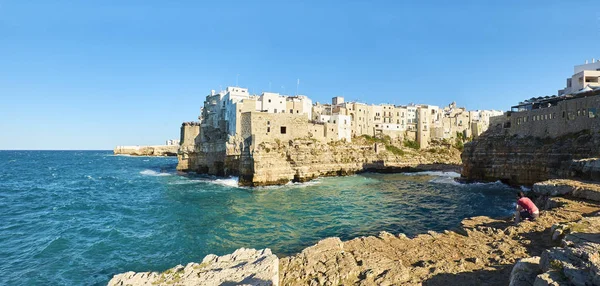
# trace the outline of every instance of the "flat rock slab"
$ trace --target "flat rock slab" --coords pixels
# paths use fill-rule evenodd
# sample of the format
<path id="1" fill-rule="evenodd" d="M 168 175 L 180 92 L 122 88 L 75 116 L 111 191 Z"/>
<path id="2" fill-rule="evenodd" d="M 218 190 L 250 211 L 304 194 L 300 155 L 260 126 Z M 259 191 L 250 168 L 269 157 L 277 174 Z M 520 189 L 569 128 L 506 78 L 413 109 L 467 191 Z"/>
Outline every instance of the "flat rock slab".
<path id="1" fill-rule="evenodd" d="M 179 265 L 161 273 L 155 272 L 128 272 L 116 275 L 108 282 L 108 286 L 143 285 L 243 285 L 263 286 L 272 285 L 279 286 L 279 259 L 272 253 L 270 249 L 258 250 L 241 248 L 230 254 L 222 256 L 218 256 L 211 254 L 206 256 L 200 264 L 196 263 L 190 263 L 185 266 Z"/>
<path id="2" fill-rule="evenodd" d="M 540 195 L 557 196 L 570 195 L 577 198 L 591 200 L 600 202 L 600 184 L 575 180 L 561 179 L 555 179 L 541 182 L 534 184 L 532 191 Z"/>

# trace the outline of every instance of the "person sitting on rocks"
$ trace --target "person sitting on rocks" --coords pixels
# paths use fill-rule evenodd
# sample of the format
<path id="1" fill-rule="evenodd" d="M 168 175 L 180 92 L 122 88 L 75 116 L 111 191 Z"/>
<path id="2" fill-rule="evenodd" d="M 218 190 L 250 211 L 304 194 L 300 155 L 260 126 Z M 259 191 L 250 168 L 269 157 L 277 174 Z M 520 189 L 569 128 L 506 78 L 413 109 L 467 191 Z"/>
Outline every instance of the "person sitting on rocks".
<path id="1" fill-rule="evenodd" d="M 539 211 L 535 204 L 527 197 L 525 195 L 521 190 L 517 195 L 518 198 L 517 203 L 517 210 L 515 214 L 515 223 L 519 223 L 522 220 L 529 220 L 533 221 L 539 217 Z"/>

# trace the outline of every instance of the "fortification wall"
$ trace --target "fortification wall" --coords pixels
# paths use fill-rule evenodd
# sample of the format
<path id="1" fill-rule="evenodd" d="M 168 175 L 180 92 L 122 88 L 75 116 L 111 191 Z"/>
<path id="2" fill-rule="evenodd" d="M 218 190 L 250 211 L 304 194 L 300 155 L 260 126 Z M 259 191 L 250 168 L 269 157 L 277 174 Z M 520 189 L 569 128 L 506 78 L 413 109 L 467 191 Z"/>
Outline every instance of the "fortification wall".
<path id="1" fill-rule="evenodd" d="M 510 127 L 507 128 L 510 135 L 524 136 L 545 137 L 559 137 L 567 134 L 579 132 L 585 130 L 595 131 L 600 130 L 600 118 L 597 113 L 600 109 L 600 96 L 596 95 L 586 97 L 566 100 L 558 102 L 556 106 L 554 106 L 527 111 L 507 113 L 504 117 L 505 122 L 510 122 Z"/>

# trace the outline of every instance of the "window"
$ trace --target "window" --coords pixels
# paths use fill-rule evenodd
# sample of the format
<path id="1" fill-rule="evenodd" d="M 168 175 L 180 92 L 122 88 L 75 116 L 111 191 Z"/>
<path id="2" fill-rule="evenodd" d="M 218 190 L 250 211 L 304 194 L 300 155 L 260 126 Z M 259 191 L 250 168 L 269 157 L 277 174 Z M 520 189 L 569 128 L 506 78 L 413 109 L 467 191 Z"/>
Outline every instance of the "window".
<path id="1" fill-rule="evenodd" d="M 296 110 L 296 113 L 299 113 L 299 110 Z"/>
<path id="2" fill-rule="evenodd" d="M 270 125 L 270 121 L 267 121 L 267 125 Z"/>
<path id="3" fill-rule="evenodd" d="M 562 118 L 565 118 L 566 114 L 566 113 L 564 110 L 562 113 Z"/>
<path id="4" fill-rule="evenodd" d="M 270 131 L 270 127 L 267 127 L 267 133 L 271 132 Z"/>
<path id="5" fill-rule="evenodd" d="M 281 126 L 280 129 L 281 134 L 286 134 L 286 127 L 285 126 Z"/>
<path id="6" fill-rule="evenodd" d="M 293 113 L 293 109 L 290 109 L 290 113 Z"/>
<path id="7" fill-rule="evenodd" d="M 271 103 L 271 99 L 268 99 L 268 102 Z"/>
<path id="8" fill-rule="evenodd" d="M 274 113 L 277 113 L 277 109 L 274 109 Z"/>
<path id="9" fill-rule="evenodd" d="M 595 118 L 596 116 L 596 108 L 588 108 L 588 117 L 591 118 Z"/>

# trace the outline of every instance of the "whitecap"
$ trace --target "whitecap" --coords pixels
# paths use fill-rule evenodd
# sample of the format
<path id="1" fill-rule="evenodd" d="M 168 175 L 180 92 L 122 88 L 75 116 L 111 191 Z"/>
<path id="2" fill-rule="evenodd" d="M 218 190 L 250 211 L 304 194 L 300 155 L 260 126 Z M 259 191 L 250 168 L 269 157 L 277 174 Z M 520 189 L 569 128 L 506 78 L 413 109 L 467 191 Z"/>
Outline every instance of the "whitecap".
<path id="1" fill-rule="evenodd" d="M 454 172 L 434 171 L 424 171 L 420 172 L 412 172 L 402 173 L 402 175 L 411 176 L 436 176 L 445 177 L 458 178 L 462 175 L 461 174 Z"/>
<path id="2" fill-rule="evenodd" d="M 171 174 L 167 173 L 155 172 L 157 171 L 147 169 L 142 171 L 141 170 L 140 174 L 150 176 L 171 176 Z"/>
<path id="3" fill-rule="evenodd" d="M 239 185 L 239 181 L 238 177 L 229 177 L 231 178 L 218 179 L 211 181 L 207 181 L 207 182 L 225 186 L 232 187 L 238 187 Z"/>
<path id="4" fill-rule="evenodd" d="M 440 177 L 433 179 L 428 182 L 432 183 L 445 184 L 449 184 L 459 186 L 464 185 L 459 182 L 455 180 L 455 177 L 444 177 L 440 176 Z"/>

